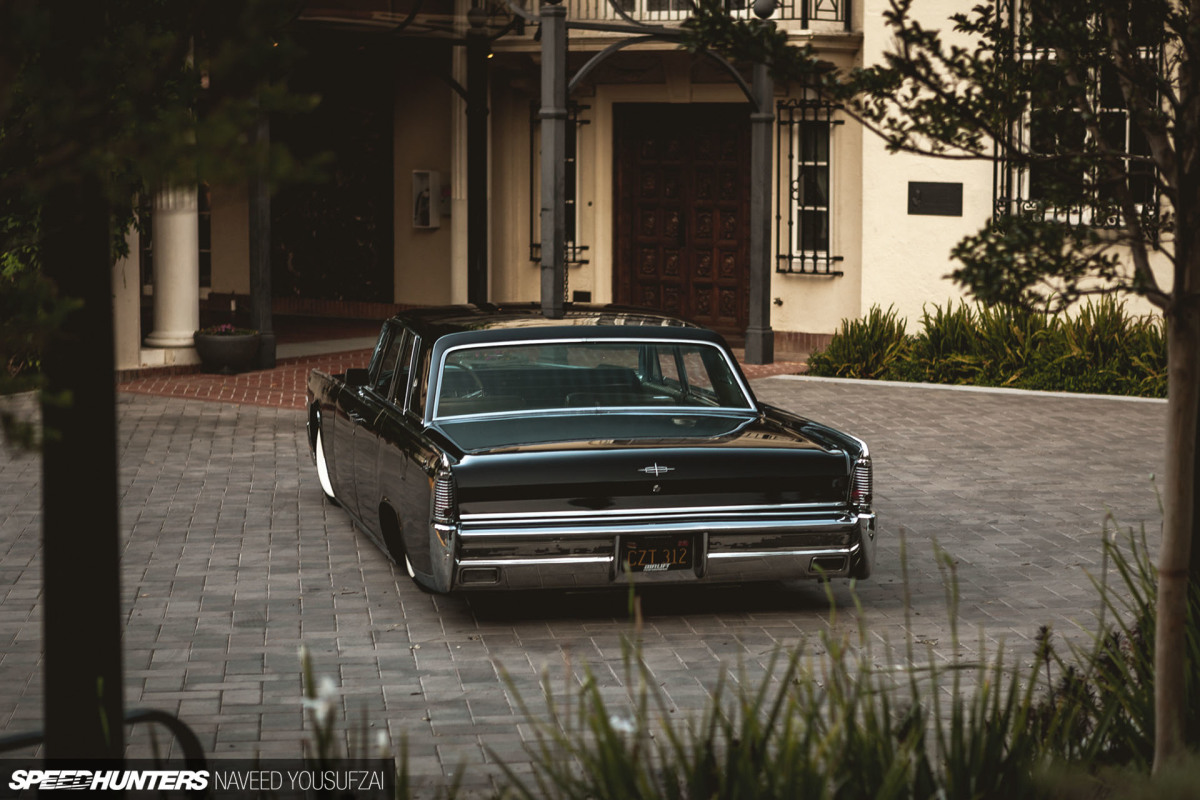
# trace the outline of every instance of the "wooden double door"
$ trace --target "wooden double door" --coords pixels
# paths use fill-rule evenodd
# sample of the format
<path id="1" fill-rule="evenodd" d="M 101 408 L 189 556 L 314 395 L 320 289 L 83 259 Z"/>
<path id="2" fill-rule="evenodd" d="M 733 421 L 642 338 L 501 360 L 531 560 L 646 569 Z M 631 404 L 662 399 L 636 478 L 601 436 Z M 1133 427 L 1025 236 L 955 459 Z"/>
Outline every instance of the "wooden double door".
<path id="1" fill-rule="evenodd" d="M 746 329 L 749 307 L 749 218 L 750 128 L 747 104 L 621 104 L 614 106 L 616 192 L 614 295 L 617 301 L 676 314 L 727 334 L 740 335 Z"/>

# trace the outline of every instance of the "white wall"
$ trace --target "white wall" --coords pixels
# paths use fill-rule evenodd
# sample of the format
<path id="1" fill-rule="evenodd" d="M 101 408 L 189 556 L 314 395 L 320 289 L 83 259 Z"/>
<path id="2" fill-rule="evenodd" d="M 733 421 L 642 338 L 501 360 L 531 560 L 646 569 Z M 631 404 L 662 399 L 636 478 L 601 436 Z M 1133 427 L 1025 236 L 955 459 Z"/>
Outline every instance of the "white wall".
<path id="1" fill-rule="evenodd" d="M 834 112 L 830 135 L 831 255 L 842 258 L 831 268 L 843 274 L 832 277 L 809 275 L 774 273 L 772 279 L 772 327 L 776 332 L 832 333 L 843 318 L 859 316 L 864 277 L 863 219 L 864 175 L 862 159 L 864 129 L 844 112 Z M 850 39 L 838 50 L 827 45 L 820 50 L 820 57 L 835 64 L 841 69 L 848 69 L 856 64 L 856 48 Z M 777 96 L 782 97 L 799 91 L 796 87 L 778 86 Z M 782 216 L 785 225 L 787 212 L 774 209 L 775 216 Z M 776 234 L 773 230 L 771 243 L 773 260 Z"/>
<path id="2" fill-rule="evenodd" d="M 451 252 L 452 218 L 442 216 L 440 228 L 429 230 L 413 228 L 412 174 L 415 169 L 440 171 L 443 190 L 451 187 L 451 90 L 445 83 L 427 75 L 415 73 L 397 82 L 394 123 L 394 302 L 427 306 L 452 302 Z M 465 214 L 465 208 L 455 210 Z"/>
<path id="3" fill-rule="evenodd" d="M 246 184 L 234 187 L 213 187 L 211 206 L 211 291 L 219 294 L 234 293 L 246 295 L 250 293 L 249 270 L 249 218 L 248 189 Z"/>
<path id="4" fill-rule="evenodd" d="M 947 276 L 955 268 L 949 254 L 954 245 L 964 237 L 981 229 L 991 216 L 992 166 L 989 160 L 962 161 L 887 152 L 880 137 L 864 131 L 862 153 L 862 216 L 863 284 L 860 315 L 873 305 L 894 306 L 909 322 L 910 331 L 919 320 L 924 303 L 942 303 L 965 295 Z M 908 215 L 908 186 L 910 182 L 943 182 L 963 184 L 962 217 Z M 883 53 L 891 48 L 892 41 L 882 20 L 887 0 L 864 0 L 863 57 L 865 65 L 879 62 Z M 922 0 L 913 6 L 925 26 L 940 29 L 953 40 L 948 17 L 967 8 L 957 0 Z"/>
<path id="5" fill-rule="evenodd" d="M 529 143 L 532 93 L 536 90 L 535 82 L 531 79 L 514 86 L 505 81 L 495 80 L 492 87 L 490 122 L 492 135 L 491 165 L 491 214 L 489 228 L 491 243 L 491 269 L 490 296 L 498 302 L 517 302 L 536 301 L 540 300 L 540 269 L 530 258 Z"/>
<path id="6" fill-rule="evenodd" d="M 946 276 L 961 264 L 950 258 L 950 250 L 964 237 L 980 231 L 990 219 L 993 188 L 992 161 L 984 159 L 965 161 L 887 152 L 880 137 L 865 131 L 862 152 L 863 287 L 860 313 L 865 313 L 872 305 L 893 306 L 908 320 L 910 332 L 918 328 L 923 306 L 929 302 L 945 306 L 948 300 L 970 299 L 964 290 Z M 907 189 L 910 181 L 963 183 L 963 213 L 961 217 L 909 215 Z M 877 63 L 893 43 L 881 16 L 888 5 L 887 0 L 863 0 L 864 64 Z M 949 16 L 967 9 L 959 0 L 918 0 L 912 10 L 925 27 L 941 29 L 945 42 L 969 45 L 971 40 L 953 32 Z M 1154 313 L 1153 307 L 1142 298 L 1126 296 L 1127 310 L 1134 314 Z M 1160 280 L 1169 280 L 1169 268 L 1161 254 L 1152 260 Z"/>

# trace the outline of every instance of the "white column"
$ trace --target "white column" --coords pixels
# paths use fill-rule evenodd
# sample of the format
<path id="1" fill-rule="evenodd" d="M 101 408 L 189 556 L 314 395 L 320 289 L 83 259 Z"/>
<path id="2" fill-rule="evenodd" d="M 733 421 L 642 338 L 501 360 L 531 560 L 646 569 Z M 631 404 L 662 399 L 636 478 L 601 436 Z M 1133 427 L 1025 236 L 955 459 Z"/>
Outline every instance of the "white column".
<path id="1" fill-rule="evenodd" d="M 113 267 L 112 286 L 114 314 L 114 339 L 115 369 L 120 370 L 137 369 L 140 365 L 140 345 L 141 341 L 140 314 L 141 287 L 139 241 L 136 229 L 131 226 L 125 235 L 129 254 L 115 263 Z"/>
<path id="2" fill-rule="evenodd" d="M 152 214 L 154 286 L 153 290 L 154 330 L 145 340 L 149 347 L 171 348 L 193 347 L 193 332 L 199 328 L 199 252 L 198 229 L 198 192 L 196 186 L 186 187 L 165 187 L 156 194 Z"/>

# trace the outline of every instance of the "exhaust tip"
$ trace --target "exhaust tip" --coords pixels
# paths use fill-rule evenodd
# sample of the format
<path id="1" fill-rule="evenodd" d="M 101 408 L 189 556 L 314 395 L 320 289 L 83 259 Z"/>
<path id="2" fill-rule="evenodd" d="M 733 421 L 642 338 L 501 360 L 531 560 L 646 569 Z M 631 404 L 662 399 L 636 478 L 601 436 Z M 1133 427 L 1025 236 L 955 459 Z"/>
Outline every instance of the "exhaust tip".
<path id="1" fill-rule="evenodd" d="M 847 570 L 848 560 L 846 556 L 817 556 L 810 561 L 809 572 L 813 574 L 832 574 L 845 572 Z"/>
<path id="2" fill-rule="evenodd" d="M 500 570 L 496 567 L 467 567 L 460 570 L 459 581 L 460 585 L 466 586 L 473 585 L 494 585 L 500 583 Z"/>

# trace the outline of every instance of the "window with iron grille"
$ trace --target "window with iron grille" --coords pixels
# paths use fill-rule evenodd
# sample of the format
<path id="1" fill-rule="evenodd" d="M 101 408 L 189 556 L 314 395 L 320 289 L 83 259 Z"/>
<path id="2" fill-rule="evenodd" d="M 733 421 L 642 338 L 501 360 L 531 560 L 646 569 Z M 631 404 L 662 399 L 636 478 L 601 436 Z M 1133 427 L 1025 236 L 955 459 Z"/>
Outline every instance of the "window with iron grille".
<path id="1" fill-rule="evenodd" d="M 572 20 L 611 20 L 619 18 L 618 10 L 638 20 L 649 22 L 684 21 L 692 15 L 695 7 L 694 0 L 572 0 L 570 13 Z M 820 23 L 829 28 L 839 23 L 844 30 L 850 31 L 852 18 L 850 0 L 777 0 L 771 19 L 780 22 L 799 22 L 802 29 L 808 29 L 812 23 Z M 734 17 L 749 18 L 752 13 L 753 0 L 722 0 L 725 12 Z"/>
<path id="2" fill-rule="evenodd" d="M 841 256 L 834 253 L 833 232 L 833 161 L 834 131 L 841 122 L 832 117 L 838 106 L 821 100 L 789 99 L 777 103 L 776 272 L 786 273 L 826 275 L 840 275 Z"/>
<path id="3" fill-rule="evenodd" d="M 580 243 L 579 188 L 577 165 L 578 135 L 580 127 L 589 122 L 580 118 L 581 113 L 590 107 L 568 102 L 568 123 L 566 127 L 565 212 L 565 264 L 578 266 L 588 263 L 583 256 L 589 247 Z M 531 106 L 530 150 L 529 155 L 529 217 L 530 261 L 537 263 L 541 262 L 541 196 L 540 165 L 541 161 L 539 104 L 535 101 Z"/>
<path id="4" fill-rule="evenodd" d="M 1063 97 L 1062 105 L 1032 103 L 1023 117 L 1010 123 L 1007 142 L 998 143 L 994 178 L 994 211 L 997 216 L 1019 213 L 1037 215 L 1046 219 L 1101 228 L 1114 228 L 1123 225 L 1121 199 L 1127 190 L 1139 215 L 1146 219 L 1158 216 L 1159 191 L 1148 142 L 1135 123 L 1121 89 L 1119 74 L 1110 63 L 1086 71 L 1083 91 L 1074 96 L 1057 64 L 1057 50 L 1037 26 L 1037 2 L 1014 0 L 1002 6 L 1009 19 L 1015 18 L 1019 31 L 1012 56 L 1030 75 L 1031 81 L 1049 94 Z M 1146 23 L 1135 9 L 1131 15 L 1131 38 L 1138 60 L 1162 70 L 1162 30 Z M 1112 154 L 1107 163 L 1102 163 L 1101 153 Z"/>

